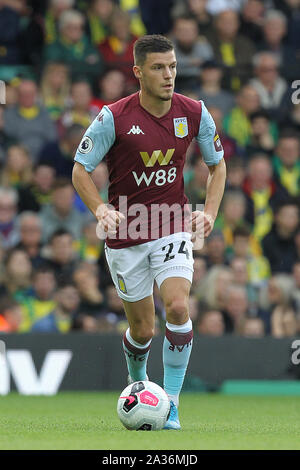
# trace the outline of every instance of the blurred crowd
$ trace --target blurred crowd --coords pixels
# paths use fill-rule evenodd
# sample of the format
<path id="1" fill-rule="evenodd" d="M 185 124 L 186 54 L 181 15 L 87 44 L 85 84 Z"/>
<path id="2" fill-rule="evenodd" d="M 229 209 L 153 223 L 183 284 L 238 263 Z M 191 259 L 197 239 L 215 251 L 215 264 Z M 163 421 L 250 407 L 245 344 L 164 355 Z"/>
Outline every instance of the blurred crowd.
<path id="1" fill-rule="evenodd" d="M 194 278 L 190 300 L 190 315 L 198 334 L 217 336 L 233 334 L 249 337 L 292 336 L 300 334 L 300 222 L 299 218 L 300 182 L 300 0 L 56 0 L 0 0 L 0 124 L 0 332 L 66 332 L 76 330 L 91 332 L 123 332 L 127 327 L 122 304 L 113 285 L 106 265 L 103 246 L 96 235 L 96 222 L 74 190 L 71 179 L 74 154 L 84 132 L 103 106 L 136 91 L 139 87 L 132 73 L 134 41 L 142 34 L 163 33 L 174 41 L 178 63 L 176 91 L 205 102 L 215 121 L 223 144 L 228 172 L 226 190 L 214 229 L 201 251 L 195 253 Z M 192 143 L 188 151 L 184 175 L 187 195 L 193 207 L 204 202 L 208 171 L 197 146 Z M 108 173 L 105 160 L 93 172 L 92 177 L 103 199 L 107 202 Z M 155 287 L 156 332 L 163 331 L 165 313 L 158 292 Z M 3 82 L 6 90 L 6 105 L 3 98 Z"/>

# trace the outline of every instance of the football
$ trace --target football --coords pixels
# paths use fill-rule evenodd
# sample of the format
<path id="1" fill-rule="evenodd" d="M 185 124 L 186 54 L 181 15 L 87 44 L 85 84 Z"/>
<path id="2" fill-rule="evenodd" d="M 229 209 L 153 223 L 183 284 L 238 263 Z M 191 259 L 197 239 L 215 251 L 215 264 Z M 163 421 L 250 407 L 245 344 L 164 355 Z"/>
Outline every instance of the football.
<path id="1" fill-rule="evenodd" d="M 170 409 L 170 404 L 169 399 L 165 391 L 158 385 L 150 381 L 138 381 L 127 386 L 122 392 L 118 400 L 117 411 L 119 418 L 123 425 L 129 430 L 145 430 L 149 431 L 162 430 L 168 418 Z"/>

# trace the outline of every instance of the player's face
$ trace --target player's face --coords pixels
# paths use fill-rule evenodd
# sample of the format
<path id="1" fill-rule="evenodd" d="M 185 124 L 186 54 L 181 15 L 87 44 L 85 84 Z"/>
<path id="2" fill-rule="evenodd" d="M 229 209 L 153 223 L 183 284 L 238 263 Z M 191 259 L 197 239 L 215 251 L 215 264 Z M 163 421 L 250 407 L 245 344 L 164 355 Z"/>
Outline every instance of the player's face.
<path id="1" fill-rule="evenodd" d="M 162 53 L 148 53 L 144 64 L 140 67 L 136 67 L 137 71 L 137 76 L 140 80 L 142 88 L 147 94 L 164 101 L 167 101 L 171 99 L 174 91 L 174 86 L 176 74 L 176 60 L 175 53 L 174 50 Z"/>

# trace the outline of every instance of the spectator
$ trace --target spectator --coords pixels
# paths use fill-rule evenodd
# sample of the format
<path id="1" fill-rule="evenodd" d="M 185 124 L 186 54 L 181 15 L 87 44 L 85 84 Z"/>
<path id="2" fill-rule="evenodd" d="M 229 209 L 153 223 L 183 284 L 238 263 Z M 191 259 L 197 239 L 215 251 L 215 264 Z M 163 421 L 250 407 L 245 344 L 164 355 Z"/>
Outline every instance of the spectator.
<path id="1" fill-rule="evenodd" d="M 201 313 L 197 322 L 197 332 L 201 335 L 211 336 L 214 337 L 218 337 L 223 335 L 225 331 L 225 326 L 223 317 L 221 312 L 217 310 L 209 310 Z"/>
<path id="2" fill-rule="evenodd" d="M 244 226 L 239 226 L 233 232 L 233 239 L 232 252 L 233 256 L 245 260 L 247 264 L 247 269 L 249 281 L 254 287 L 258 288 L 264 285 L 266 281 L 270 277 L 271 273 L 269 262 L 265 257 L 260 254 L 260 250 L 258 250 L 257 245 L 249 229 Z"/>
<path id="3" fill-rule="evenodd" d="M 274 274 L 269 280 L 266 286 L 261 289 L 259 295 L 259 307 L 262 309 L 271 313 L 278 306 L 282 308 L 290 307 L 291 303 L 291 297 L 293 292 L 294 286 L 293 280 L 290 275 L 284 274 Z"/>
<path id="4" fill-rule="evenodd" d="M 41 222 L 42 220 L 43 237 L 43 241 L 47 242 L 54 232 L 60 229 L 69 230 L 72 235 L 75 239 L 79 239 L 80 237 L 83 221 L 78 211 L 73 208 L 74 189 L 70 180 L 63 178 L 58 178 L 53 185 L 53 189 L 51 203 L 43 207 L 40 212 Z"/>
<path id="5" fill-rule="evenodd" d="M 280 191 L 280 188 L 277 187 L 272 178 L 272 167 L 269 158 L 263 154 L 255 154 L 249 163 L 248 170 L 248 176 L 243 185 L 243 189 L 247 199 L 247 210 L 245 218 L 253 227 L 253 235 L 259 242 L 270 232 L 273 221 L 273 215 L 274 207 L 286 196 L 285 192 Z"/>
<path id="6" fill-rule="evenodd" d="M 6 186 L 11 186 L 16 188 L 24 186 L 31 183 L 32 177 L 32 161 L 28 152 L 23 146 L 19 145 L 11 145 L 7 151 L 7 157 L 3 169 L 1 177 L 1 185 Z"/>
<path id="7" fill-rule="evenodd" d="M 201 87 L 199 91 L 199 99 L 203 100 L 208 108 L 213 107 L 219 108 L 223 115 L 228 114 L 234 106 L 235 102 L 233 94 L 221 89 L 221 83 L 223 72 L 221 65 L 214 61 L 207 61 L 202 64 L 201 71 Z"/>
<path id="8" fill-rule="evenodd" d="M 52 234 L 49 245 L 50 252 L 45 260 L 47 264 L 54 272 L 57 284 L 59 284 L 61 280 L 66 279 L 71 279 L 76 268 L 78 263 L 75 254 L 73 250 L 73 240 L 72 236 L 67 230 L 60 229 Z"/>
<path id="9" fill-rule="evenodd" d="M 51 44 L 58 40 L 59 34 L 59 20 L 63 12 L 70 10 L 74 6 L 75 0 L 51 0 L 47 3 L 49 3 L 49 7 L 45 13 L 44 31 L 45 37 L 45 44 Z"/>
<path id="10" fill-rule="evenodd" d="M 74 241 L 74 249 L 77 253 L 80 260 L 86 261 L 93 264 L 97 263 L 101 254 L 103 251 L 104 242 L 98 239 L 97 232 L 97 220 L 93 218 L 87 222 L 84 226 L 82 231 L 82 235 L 80 239 Z"/>
<path id="11" fill-rule="evenodd" d="M 231 247 L 233 242 L 233 232 L 236 228 L 244 223 L 244 219 L 246 211 L 246 199 L 244 195 L 241 191 L 227 191 L 223 197 L 221 209 L 215 223 L 215 227 L 221 230 L 227 247 Z"/>
<path id="12" fill-rule="evenodd" d="M 232 270 L 233 280 L 236 285 L 241 285 L 246 289 L 249 305 L 249 309 L 252 313 L 256 313 L 257 301 L 257 290 L 250 281 L 248 270 L 248 264 L 246 259 L 242 257 L 234 257 L 231 261 L 230 266 Z"/>
<path id="13" fill-rule="evenodd" d="M 295 50 L 288 45 L 284 40 L 287 33 L 287 17 L 280 11 L 271 9 L 264 15 L 263 32 L 264 36 L 262 42 L 258 44 L 258 50 L 271 52 L 277 56 L 278 61 L 281 66 L 282 74 L 289 80 L 298 79 L 299 62 L 295 53 Z"/>
<path id="14" fill-rule="evenodd" d="M 91 106 L 94 112 L 94 113 L 98 113 L 104 105 L 110 104 L 124 97 L 125 93 L 126 82 L 124 74 L 118 70 L 109 70 L 100 78 L 99 83 L 99 88 L 100 92 L 99 97 L 95 97 L 92 99 Z"/>
<path id="15" fill-rule="evenodd" d="M 99 325 L 99 321 L 97 318 L 84 314 L 80 313 L 74 316 L 71 328 L 72 331 L 80 330 L 82 332 L 90 333 L 101 332 L 103 333 L 114 332 L 114 326 L 106 321 L 105 327 L 100 328 L 102 327 Z"/>
<path id="16" fill-rule="evenodd" d="M 220 265 L 216 265 L 209 269 L 207 274 L 201 283 L 197 290 L 197 295 L 200 301 L 208 306 L 209 310 L 210 309 L 222 310 L 225 306 L 227 291 L 229 287 L 233 281 L 233 277 L 231 269 L 225 266 Z"/>
<path id="17" fill-rule="evenodd" d="M 277 306 L 272 313 L 271 322 L 271 335 L 277 338 L 287 337 L 291 337 L 296 336 L 299 331 L 298 326 L 297 318 L 294 309 L 291 307 L 287 307 Z"/>
<path id="18" fill-rule="evenodd" d="M 16 217 L 17 213 L 18 195 L 15 189 L 11 188 L 0 187 L 0 238 L 1 246 L 5 249 L 9 249 L 15 246 L 19 241 L 19 234 Z"/>
<path id="19" fill-rule="evenodd" d="M 206 254 L 204 257 L 206 261 L 208 268 L 214 265 L 226 265 L 225 246 L 225 241 L 224 236 L 221 230 L 216 227 L 211 233 L 207 239 L 206 246 Z"/>
<path id="20" fill-rule="evenodd" d="M 277 127 L 275 123 L 271 121 L 269 113 L 263 110 L 258 110 L 260 111 L 255 112 L 250 116 L 251 128 L 251 136 L 249 141 L 246 147 L 246 153 L 249 158 L 254 154 L 259 153 L 265 153 L 271 157 L 278 139 L 278 131 Z"/>
<path id="21" fill-rule="evenodd" d="M 70 104 L 69 108 L 63 113 L 57 124 L 58 124 L 59 133 L 61 138 L 65 138 L 64 137 L 67 131 L 72 125 L 76 124 L 81 126 L 85 129 L 88 127 L 96 116 L 98 109 L 96 112 L 91 105 L 92 97 L 92 90 L 88 82 L 82 80 L 76 82 L 72 84 L 71 91 Z"/>
<path id="22" fill-rule="evenodd" d="M 67 126 L 63 136 L 59 141 L 46 144 L 41 150 L 39 157 L 39 165 L 44 165 L 48 166 L 50 163 L 53 168 L 54 166 L 55 174 L 59 177 L 63 177 L 71 179 L 75 153 L 85 132 L 85 127 L 79 124 L 71 124 L 69 128 Z"/>
<path id="23" fill-rule="evenodd" d="M 251 338 L 261 338 L 265 336 L 265 326 L 263 320 L 260 318 L 250 317 L 246 317 L 242 323 L 240 335 L 244 337 Z"/>
<path id="24" fill-rule="evenodd" d="M 260 52 L 253 57 L 253 61 L 255 77 L 249 82 L 256 90 L 259 96 L 262 108 L 269 111 L 273 115 L 276 120 L 280 115 L 283 99 L 287 90 L 287 83 L 283 78 L 279 76 L 279 62 L 277 57 L 270 52 Z"/>
<path id="25" fill-rule="evenodd" d="M 295 132 L 286 130 L 280 137 L 278 143 L 276 150 L 276 154 L 273 159 L 274 170 L 277 183 L 292 197 L 300 195 L 300 141 L 299 137 Z"/>
<path id="26" fill-rule="evenodd" d="M 35 322 L 31 330 L 32 332 L 47 333 L 67 333 L 71 328 L 73 318 L 79 306 L 79 302 L 80 300 L 78 292 L 74 285 L 68 281 L 63 284 L 60 284 L 55 294 L 56 307 L 52 312 Z"/>
<path id="27" fill-rule="evenodd" d="M 23 79 L 18 88 L 18 101 L 17 105 L 9 107 L 5 110 L 4 117 L 4 130 L 8 136 L 17 140 L 29 151 L 33 161 L 36 161 L 38 155 L 41 148 L 47 142 L 56 140 L 56 132 L 52 121 L 45 108 L 37 103 L 38 93 L 38 89 L 35 81 Z"/>
<path id="28" fill-rule="evenodd" d="M 46 161 L 43 163 L 38 163 L 35 167 L 33 173 L 32 183 L 24 187 L 18 187 L 18 193 L 19 197 L 18 210 L 19 212 L 28 211 L 33 211 L 38 212 L 44 204 L 49 204 L 51 200 L 52 188 L 54 183 L 55 177 L 56 172 L 51 163 Z"/>
<path id="29" fill-rule="evenodd" d="M 194 259 L 194 266 L 193 285 L 190 287 L 193 294 L 204 279 L 207 273 L 207 267 L 206 262 L 203 256 L 197 256 L 197 253 Z"/>
<path id="30" fill-rule="evenodd" d="M 239 34 L 239 18 L 237 12 L 228 9 L 217 14 L 215 20 L 215 30 L 208 39 L 213 48 L 214 54 L 217 61 L 225 66 L 224 85 L 227 90 L 238 91 L 244 83 L 248 80 L 251 70 L 251 61 L 255 50 L 254 45 L 250 39 Z"/>
<path id="31" fill-rule="evenodd" d="M 69 71 L 65 64 L 54 62 L 49 62 L 43 69 L 40 88 L 41 88 L 41 96 L 44 104 L 52 120 L 57 121 L 60 117 L 65 107 L 67 106 L 69 97 L 70 90 Z"/>
<path id="32" fill-rule="evenodd" d="M 29 257 L 25 251 L 17 248 L 8 252 L 4 262 L 5 266 L 5 273 L 3 282 L 0 286 L 0 297 L 4 295 L 9 295 L 19 302 L 27 298 L 27 296 L 32 294 L 32 266 Z"/>
<path id="33" fill-rule="evenodd" d="M 54 298 L 54 293 L 56 286 L 56 282 L 53 270 L 46 265 L 41 265 L 33 272 L 33 290 L 32 294 L 28 296 L 21 301 L 22 311 L 22 322 L 20 326 L 20 332 L 26 332 L 30 331 L 33 325 L 38 321 L 53 311 L 56 305 Z"/>
<path id="34" fill-rule="evenodd" d="M 110 19 L 114 9 L 114 4 L 113 0 L 91 0 L 90 4 L 87 11 L 86 33 L 91 43 L 96 47 L 100 44 L 103 43 L 108 36 L 110 32 Z"/>
<path id="35" fill-rule="evenodd" d="M 211 46 L 204 37 L 199 37 L 197 22 L 193 17 L 184 16 L 175 18 L 173 28 L 173 39 L 177 62 L 177 71 L 176 86 L 178 90 L 189 89 L 194 89 L 198 87 L 199 75 L 199 71 L 204 62 L 213 58 L 213 52 Z"/>
<path id="36" fill-rule="evenodd" d="M 287 201 L 280 204 L 275 213 L 274 220 L 274 226 L 268 235 L 266 235 L 262 241 L 262 245 L 264 254 L 269 261 L 273 273 L 291 273 L 294 262 L 297 256 L 296 248 L 294 240 L 294 236 L 299 222 L 299 210 L 297 205 L 293 200 Z"/>
<path id="37" fill-rule="evenodd" d="M 99 45 L 99 50 L 106 64 L 109 69 L 116 69 L 120 71 L 124 74 L 126 85 L 126 94 L 132 92 L 136 91 L 137 86 L 137 82 L 132 72 L 132 67 L 134 62 L 133 55 L 133 45 L 137 37 L 133 35 L 130 30 L 130 15 L 120 9 L 116 8 L 110 18 L 110 27 L 111 33 L 104 42 Z"/>
<path id="38" fill-rule="evenodd" d="M 42 244 L 41 242 L 42 232 L 41 220 L 35 212 L 25 211 L 20 216 L 18 222 L 19 222 L 20 236 L 20 242 L 17 247 L 25 251 L 28 255 L 31 261 L 33 268 L 37 268 L 41 264 L 42 260 L 41 252 Z"/>
<path id="39" fill-rule="evenodd" d="M 225 307 L 222 312 L 225 325 L 225 332 L 230 333 L 241 334 L 243 322 L 249 313 L 249 304 L 246 289 L 242 286 L 233 284 L 228 288 L 225 303 Z"/>
<path id="40" fill-rule="evenodd" d="M 22 321 L 22 311 L 19 303 L 13 300 L 8 297 L 2 297 L 0 303 L 0 333 L 14 333 L 18 332 Z"/>
<path id="41" fill-rule="evenodd" d="M 260 99 L 258 94 L 254 87 L 249 85 L 244 85 L 241 89 L 237 96 L 237 106 L 233 108 L 231 112 L 225 116 L 223 124 L 226 134 L 235 139 L 238 144 L 242 147 L 245 147 L 249 141 L 251 134 L 251 127 L 250 116 L 260 108 Z"/>
<path id="42" fill-rule="evenodd" d="M 244 180 L 246 176 L 246 170 L 244 161 L 234 154 L 227 164 L 227 170 L 226 189 L 235 191 L 236 190 L 241 190 Z M 223 140 L 222 143 L 223 145 Z"/>
<path id="43" fill-rule="evenodd" d="M 86 315 L 96 317 L 100 315 L 103 311 L 104 305 L 104 299 L 103 294 L 99 288 L 99 282 L 97 270 L 95 266 L 89 266 L 81 265 L 74 271 L 73 278 L 74 282 L 77 288 L 78 292 L 80 296 L 80 306 L 79 310 Z"/>
<path id="44" fill-rule="evenodd" d="M 295 56 L 299 57 L 300 33 L 299 3 L 299 0 L 273 0 L 274 6 L 278 10 L 282 11 L 288 20 L 287 32 L 287 36 L 285 38 L 286 42 L 295 52 Z"/>
<path id="45" fill-rule="evenodd" d="M 104 66 L 102 57 L 97 50 L 89 42 L 87 38 L 84 34 L 84 29 L 85 17 L 79 12 L 75 10 L 67 10 L 62 13 L 59 18 L 59 37 L 52 43 L 45 47 L 44 54 L 44 58 L 45 62 L 61 62 L 68 66 L 70 70 L 72 80 L 77 80 L 83 77 L 88 80 L 91 85 L 95 85 L 97 77 L 103 73 Z"/>
<path id="46" fill-rule="evenodd" d="M 115 331 L 124 334 L 128 326 L 128 325 L 124 311 L 123 303 L 118 295 L 114 285 L 110 284 L 106 289 L 105 292 L 106 306 L 100 318 L 105 318 L 108 322 L 113 324 L 115 328 Z"/>
<path id="47" fill-rule="evenodd" d="M 260 0 L 246 0 L 244 3 L 242 8 L 240 22 L 241 20 L 240 33 L 247 37 L 254 43 L 261 42 L 263 38 L 262 28 L 264 19 L 265 7 L 264 2 Z"/>
<path id="48" fill-rule="evenodd" d="M 212 16 L 208 13 L 207 8 L 207 0 L 187 0 L 186 2 L 180 1 L 175 2 L 175 4 L 172 10 L 172 17 L 175 18 L 182 16 L 192 16 L 196 19 L 198 26 L 198 31 L 199 35 L 207 37 L 212 32 L 213 26 L 213 21 Z"/>

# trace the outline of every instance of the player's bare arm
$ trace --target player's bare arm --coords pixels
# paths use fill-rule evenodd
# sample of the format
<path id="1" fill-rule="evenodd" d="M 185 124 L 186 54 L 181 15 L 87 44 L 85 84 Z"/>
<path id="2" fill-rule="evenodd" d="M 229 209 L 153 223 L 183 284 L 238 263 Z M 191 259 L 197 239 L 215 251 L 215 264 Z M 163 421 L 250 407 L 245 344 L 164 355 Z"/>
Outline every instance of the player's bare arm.
<path id="1" fill-rule="evenodd" d="M 125 216 L 118 211 L 110 210 L 106 205 L 100 196 L 96 187 L 91 177 L 89 172 L 86 171 L 83 165 L 78 162 L 75 162 L 73 167 L 72 180 L 74 187 L 83 201 L 96 218 L 101 222 L 105 231 L 112 234 L 116 233 L 116 228 L 124 217 Z"/>
<path id="2" fill-rule="evenodd" d="M 203 224 L 204 236 L 205 237 L 209 236 L 213 228 L 215 220 L 217 216 L 219 208 L 223 195 L 225 186 L 226 174 L 226 165 L 223 157 L 218 164 L 214 165 L 208 166 L 209 170 L 209 174 L 207 182 L 207 186 L 206 199 L 205 203 L 204 212 L 200 211 L 194 211 L 192 214 L 192 219 L 193 227 L 200 226 L 198 225 Z"/>

